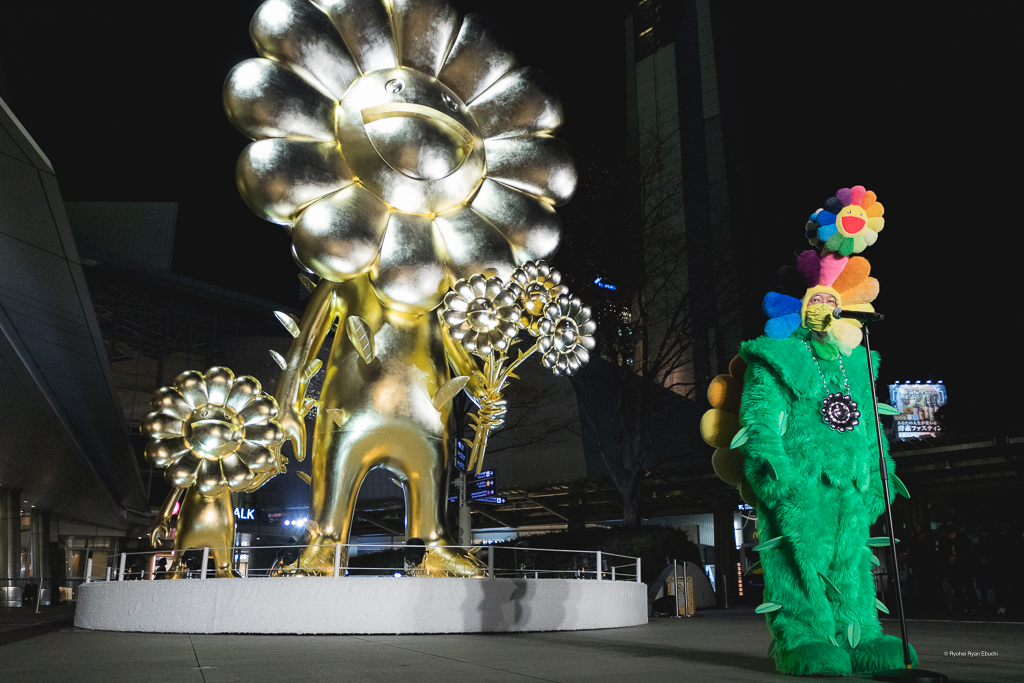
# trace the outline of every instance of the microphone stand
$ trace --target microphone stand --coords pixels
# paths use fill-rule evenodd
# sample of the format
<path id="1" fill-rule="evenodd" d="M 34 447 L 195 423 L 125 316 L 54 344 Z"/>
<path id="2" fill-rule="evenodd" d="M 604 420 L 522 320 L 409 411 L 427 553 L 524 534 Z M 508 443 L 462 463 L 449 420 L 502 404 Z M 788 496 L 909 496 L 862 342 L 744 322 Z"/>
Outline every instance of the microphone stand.
<path id="1" fill-rule="evenodd" d="M 897 610 L 900 622 L 905 668 L 876 672 L 872 678 L 881 681 L 913 681 L 945 683 L 949 680 L 945 674 L 912 668 L 909 644 L 898 565 L 894 527 L 891 507 L 887 466 L 884 454 L 881 427 L 871 354 L 868 325 L 864 322 L 862 327 L 867 358 L 868 373 L 875 418 L 875 424 L 886 517 L 892 560 L 892 573 L 895 583 Z"/>

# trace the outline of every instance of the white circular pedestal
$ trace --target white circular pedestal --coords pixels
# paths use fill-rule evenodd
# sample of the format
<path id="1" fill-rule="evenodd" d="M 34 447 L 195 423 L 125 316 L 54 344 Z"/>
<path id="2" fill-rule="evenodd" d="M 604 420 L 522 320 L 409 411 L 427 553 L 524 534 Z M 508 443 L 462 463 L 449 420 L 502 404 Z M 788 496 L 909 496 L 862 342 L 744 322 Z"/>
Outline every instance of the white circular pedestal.
<path id="1" fill-rule="evenodd" d="M 97 582 L 80 586 L 74 626 L 87 629 L 141 632 L 303 634 L 375 634 L 555 631 L 624 627 L 647 623 L 647 593 L 645 584 L 635 582 L 557 579 L 476 579 L 348 576 L 343 578 L 325 577 Z"/>

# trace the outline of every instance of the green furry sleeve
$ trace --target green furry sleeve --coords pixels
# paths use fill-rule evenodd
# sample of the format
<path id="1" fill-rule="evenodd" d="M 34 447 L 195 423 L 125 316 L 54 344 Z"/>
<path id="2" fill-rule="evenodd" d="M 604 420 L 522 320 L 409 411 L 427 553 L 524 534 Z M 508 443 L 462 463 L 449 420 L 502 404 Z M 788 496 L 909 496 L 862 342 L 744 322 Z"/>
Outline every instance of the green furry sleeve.
<path id="1" fill-rule="evenodd" d="M 784 448 L 782 437 L 785 423 L 791 410 L 791 394 L 780 381 L 772 368 L 753 356 L 749 361 L 745 377 L 741 405 L 740 422 L 746 428 L 747 440 L 743 446 L 745 475 L 754 493 L 759 500 L 772 506 L 780 500 L 793 494 L 800 477 L 791 458 Z"/>

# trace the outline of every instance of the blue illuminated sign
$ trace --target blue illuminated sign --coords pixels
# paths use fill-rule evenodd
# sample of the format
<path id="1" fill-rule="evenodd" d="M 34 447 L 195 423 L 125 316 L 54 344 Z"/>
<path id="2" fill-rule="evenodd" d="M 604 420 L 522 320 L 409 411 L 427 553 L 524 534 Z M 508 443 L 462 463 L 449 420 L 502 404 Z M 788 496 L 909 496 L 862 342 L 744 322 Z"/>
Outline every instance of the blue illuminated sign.
<path id="1" fill-rule="evenodd" d="M 611 290 L 617 290 L 617 287 L 608 283 L 602 282 L 603 277 L 599 277 L 594 280 L 594 284 L 598 285 L 600 287 Z"/>

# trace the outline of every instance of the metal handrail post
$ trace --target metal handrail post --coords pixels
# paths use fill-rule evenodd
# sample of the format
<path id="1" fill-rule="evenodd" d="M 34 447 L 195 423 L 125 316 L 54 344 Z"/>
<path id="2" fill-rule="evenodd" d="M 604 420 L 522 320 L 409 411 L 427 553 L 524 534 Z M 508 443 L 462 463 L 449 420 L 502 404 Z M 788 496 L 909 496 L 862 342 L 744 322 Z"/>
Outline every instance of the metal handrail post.
<path id="1" fill-rule="evenodd" d="M 125 572 L 126 562 L 126 554 L 121 552 L 120 566 L 119 568 L 118 581 L 123 581 Z"/>
<path id="2" fill-rule="evenodd" d="M 205 580 L 207 577 L 207 566 L 209 555 L 209 547 L 204 547 L 203 552 L 202 559 L 202 563 L 200 577 L 201 580 Z"/>
<path id="3" fill-rule="evenodd" d="M 636 559 L 636 582 L 639 583 L 641 582 L 641 560 L 638 556 Z"/>
<path id="4" fill-rule="evenodd" d="M 87 560 L 86 570 L 85 583 L 91 583 L 91 576 L 93 561 L 90 556 Z"/>
<path id="5" fill-rule="evenodd" d="M 342 545 L 340 542 L 335 544 L 334 571 L 334 577 L 340 577 L 341 552 Z"/>
<path id="6" fill-rule="evenodd" d="M 487 572 L 488 578 L 493 579 L 494 577 L 494 558 L 496 546 L 492 544 L 488 549 L 488 565 Z"/>
<path id="7" fill-rule="evenodd" d="M 596 577 L 598 581 L 602 580 L 602 551 L 596 551 Z"/>

